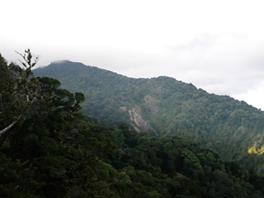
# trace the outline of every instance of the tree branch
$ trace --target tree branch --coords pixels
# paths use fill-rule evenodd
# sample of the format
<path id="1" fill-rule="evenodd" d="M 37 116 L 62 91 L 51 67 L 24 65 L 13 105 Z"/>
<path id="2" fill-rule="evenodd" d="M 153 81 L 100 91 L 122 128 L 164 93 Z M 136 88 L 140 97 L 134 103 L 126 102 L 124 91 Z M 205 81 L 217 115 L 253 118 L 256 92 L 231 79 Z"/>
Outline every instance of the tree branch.
<path id="1" fill-rule="evenodd" d="M 6 127 L 4 129 L 0 130 L 0 137 L 5 133 L 11 129 L 19 120 L 21 117 L 21 115 L 20 115 L 17 120 L 14 121 Z"/>

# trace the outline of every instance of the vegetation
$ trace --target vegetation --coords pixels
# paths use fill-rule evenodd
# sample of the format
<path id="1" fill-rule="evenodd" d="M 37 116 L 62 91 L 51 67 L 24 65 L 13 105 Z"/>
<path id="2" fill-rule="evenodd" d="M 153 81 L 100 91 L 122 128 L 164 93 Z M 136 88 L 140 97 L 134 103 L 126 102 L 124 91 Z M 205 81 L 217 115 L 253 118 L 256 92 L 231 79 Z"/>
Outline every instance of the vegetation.
<path id="1" fill-rule="evenodd" d="M 255 145 L 253 146 L 248 149 L 248 153 L 250 154 L 263 155 L 264 153 L 264 146 L 263 146 L 259 148 L 258 149 Z"/>
<path id="2" fill-rule="evenodd" d="M 82 105 L 84 114 L 96 119 L 108 126 L 113 126 L 120 123 L 125 123 L 131 126 L 139 132 L 150 131 L 161 137 L 172 136 L 178 136 L 190 138 L 202 145 L 204 148 L 208 148 L 218 153 L 224 160 L 231 161 L 243 160 L 248 157 L 248 150 L 255 144 L 259 149 L 264 143 L 264 113 L 257 109 L 242 102 L 233 99 L 227 96 L 218 96 L 213 94 L 209 94 L 203 90 L 198 89 L 191 84 L 187 84 L 168 77 L 162 77 L 147 79 L 136 79 L 130 78 L 108 71 L 93 67 L 89 67 L 82 64 L 67 61 L 50 64 L 52 65 L 35 71 L 36 75 L 53 77 L 59 79 L 64 87 L 72 91 L 79 91 L 83 93 L 87 99 Z M 264 174 L 263 162 L 259 164 L 254 164 L 254 169 L 257 167 L 259 174 Z M 259 155 L 251 157 L 259 158 L 263 158 Z"/>
<path id="3" fill-rule="evenodd" d="M 14 123 L 0 137 L 0 197 L 17 198 L 59 198 L 63 197 L 74 198 L 100 198 L 136 197 L 140 198 L 177 197 L 181 198 L 208 197 L 240 197 L 260 198 L 264 196 L 264 179 L 248 171 L 241 168 L 236 163 L 226 163 L 220 160 L 217 154 L 194 143 L 185 138 L 169 137 L 158 138 L 151 134 L 136 134 L 131 127 L 125 125 L 109 128 L 103 126 L 85 117 L 79 111 L 81 102 L 85 99 L 81 93 L 73 93 L 61 88 L 59 81 L 45 77 L 35 77 L 28 68 L 22 69 L 14 64 L 7 64 L 0 55 L 0 88 L 1 94 L 0 125 L 2 130 Z M 26 61 L 32 54 L 26 51 Z M 27 70 L 28 75 L 24 75 Z"/>

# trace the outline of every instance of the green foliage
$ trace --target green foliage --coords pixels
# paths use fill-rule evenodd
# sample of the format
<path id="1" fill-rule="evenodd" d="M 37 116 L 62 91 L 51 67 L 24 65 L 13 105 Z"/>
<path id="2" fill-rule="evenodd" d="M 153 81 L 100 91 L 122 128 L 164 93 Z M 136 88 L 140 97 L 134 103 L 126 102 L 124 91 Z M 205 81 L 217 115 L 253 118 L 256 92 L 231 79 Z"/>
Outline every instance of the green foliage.
<path id="1" fill-rule="evenodd" d="M 96 119 L 104 124 L 113 126 L 120 123 L 125 123 L 142 131 L 151 131 L 160 136 L 186 136 L 201 144 L 205 148 L 211 149 L 218 153 L 222 158 L 229 161 L 236 160 L 241 160 L 247 157 L 247 153 L 248 147 L 253 146 L 256 142 L 260 147 L 264 142 L 264 113 L 257 109 L 242 102 L 233 99 L 227 96 L 218 96 L 213 94 L 209 94 L 203 90 L 198 89 L 191 84 L 187 84 L 168 77 L 162 77 L 147 79 L 138 79 L 130 78 L 108 71 L 94 67 L 90 67 L 77 63 L 66 61 L 67 62 L 53 63 L 48 67 L 41 69 L 35 70 L 36 75 L 53 77 L 58 79 L 62 82 L 62 86 L 72 91 L 82 91 L 87 99 L 82 105 L 84 114 Z M 253 165 L 259 169 L 258 173 L 263 173 L 261 163 Z M 133 110 L 135 116 L 130 116 Z M 138 118 L 137 122 L 135 122 L 134 118 Z"/>
<path id="2" fill-rule="evenodd" d="M 194 143 L 184 138 L 174 137 L 157 137 L 150 134 L 138 134 L 125 125 L 110 128 L 104 127 L 82 116 L 79 111 L 81 103 L 84 99 L 83 95 L 79 93 L 74 94 L 60 87 L 60 83 L 56 79 L 32 77 L 23 84 L 25 94 L 37 90 L 34 101 L 27 107 L 22 119 L 11 128 L 4 136 L 0 136 L 0 197 L 17 198 L 59 198 L 63 197 L 70 198 L 124 198 L 161 198 L 165 197 L 169 198 L 180 197 L 215 198 L 219 197 L 256 198 L 264 196 L 263 185 L 264 179 L 241 168 L 234 163 L 226 163 L 220 160 L 217 154 Z M 11 85 L 7 90 L 5 85 L 1 85 L 1 93 L 4 98 L 8 98 L 10 92 L 17 98 L 24 92 L 17 92 L 14 86 L 22 73 L 15 72 L 4 61 L 0 66 L 0 71 L 5 71 L 6 83 Z M 11 109 L 14 114 L 22 111 L 21 106 L 14 107 L 14 103 L 4 100 L 5 108 Z M 6 117 L 8 115 L 6 111 L 2 111 L 3 115 L 0 120 L 1 123 L 8 123 Z"/>

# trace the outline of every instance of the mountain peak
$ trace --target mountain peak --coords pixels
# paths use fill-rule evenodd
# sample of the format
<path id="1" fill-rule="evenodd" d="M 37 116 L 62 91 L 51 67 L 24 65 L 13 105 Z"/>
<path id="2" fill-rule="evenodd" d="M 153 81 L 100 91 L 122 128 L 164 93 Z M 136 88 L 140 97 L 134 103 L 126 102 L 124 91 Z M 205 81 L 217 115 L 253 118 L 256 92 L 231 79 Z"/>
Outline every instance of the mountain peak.
<path id="1" fill-rule="evenodd" d="M 50 63 L 51 64 L 63 64 L 72 63 L 72 61 L 68 60 L 64 59 L 66 60 L 57 60 Z"/>
<path id="2" fill-rule="evenodd" d="M 129 78 L 110 71 L 95 67 L 87 66 L 82 63 L 67 61 L 53 63 L 45 68 L 36 70 L 35 75 L 52 77 L 60 80 L 63 86 L 71 91 L 84 93 L 86 99 L 83 105 L 83 112 L 90 117 L 97 119 L 108 125 L 113 125 L 122 123 L 126 123 L 135 128 L 140 132 L 148 130 L 163 135 L 177 135 L 181 134 L 190 136 L 196 140 L 202 140 L 207 147 L 214 145 L 213 150 L 218 151 L 225 159 L 232 160 L 234 156 L 239 156 L 239 153 L 246 151 L 248 146 L 258 140 L 264 143 L 264 113 L 248 105 L 244 102 L 238 101 L 230 97 L 209 94 L 205 91 L 198 89 L 192 84 L 183 82 L 167 76 L 163 76 L 147 79 L 143 79 Z M 234 152 L 228 153 L 229 150 L 234 150 Z M 211 144 L 219 141 L 219 144 Z"/>

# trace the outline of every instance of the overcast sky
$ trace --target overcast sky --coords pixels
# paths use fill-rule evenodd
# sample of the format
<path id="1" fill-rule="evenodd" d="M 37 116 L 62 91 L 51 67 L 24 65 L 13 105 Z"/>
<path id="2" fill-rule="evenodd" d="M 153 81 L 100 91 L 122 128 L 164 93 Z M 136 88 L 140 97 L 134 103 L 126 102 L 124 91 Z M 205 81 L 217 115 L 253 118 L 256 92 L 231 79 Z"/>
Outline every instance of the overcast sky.
<path id="1" fill-rule="evenodd" d="M 94 65 L 132 77 L 151 77 L 163 75 L 170 76 L 182 81 L 189 82 L 212 93 L 230 95 L 264 110 L 264 2 L 255 0 L 176 0 L 170 1 L 162 0 L 158 1 L 152 0 L 148 1 L 144 0 L 96 0 L 92 1 L 82 0 L 2 0 L 1 5 L 0 20 L 1 24 L 0 37 L 0 53 L 10 61 L 16 61 L 17 57 L 15 50 L 21 51 L 26 48 L 30 48 L 36 54 L 40 56 L 40 65 L 46 65 L 53 61 L 65 59 L 82 62 L 89 65 Z"/>

